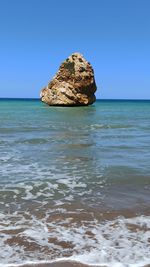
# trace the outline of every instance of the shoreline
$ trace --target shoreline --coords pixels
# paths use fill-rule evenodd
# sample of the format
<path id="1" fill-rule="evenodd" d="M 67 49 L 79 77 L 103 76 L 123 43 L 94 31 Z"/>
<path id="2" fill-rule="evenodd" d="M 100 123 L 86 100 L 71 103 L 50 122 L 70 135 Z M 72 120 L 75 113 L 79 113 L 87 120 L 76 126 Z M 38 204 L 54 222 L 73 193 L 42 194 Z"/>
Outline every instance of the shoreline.
<path id="1" fill-rule="evenodd" d="M 61 261 L 56 261 L 48 263 L 45 262 L 33 263 L 20 264 L 16 265 L 18 264 L 12 265 L 6 265 L 6 267 L 99 267 L 97 266 L 102 267 L 108 267 L 111 265 L 107 264 L 109 265 L 92 264 L 84 264 L 76 261 L 66 260 L 59 260 Z M 137 265 L 135 262 L 135 266 L 140 267 L 150 267 L 150 263 L 146 263 L 144 264 L 140 263 L 142 264 L 137 263 Z M 130 264 L 128 265 L 125 264 L 125 266 L 130 266 Z M 0 267 L 2 267 L 1 264 Z"/>
<path id="2" fill-rule="evenodd" d="M 95 265 L 81 263 L 77 261 L 69 260 L 65 259 L 67 260 L 60 260 L 47 263 L 42 262 L 40 263 L 41 262 L 33 263 L 35 262 L 20 264 L 13 264 L 15 265 L 11 264 L 5 266 L 7 267 L 96 267 L 100 265 L 97 265 L 93 264 Z M 105 267 L 107 266 L 102 266 L 101 264 L 101 267 Z"/>

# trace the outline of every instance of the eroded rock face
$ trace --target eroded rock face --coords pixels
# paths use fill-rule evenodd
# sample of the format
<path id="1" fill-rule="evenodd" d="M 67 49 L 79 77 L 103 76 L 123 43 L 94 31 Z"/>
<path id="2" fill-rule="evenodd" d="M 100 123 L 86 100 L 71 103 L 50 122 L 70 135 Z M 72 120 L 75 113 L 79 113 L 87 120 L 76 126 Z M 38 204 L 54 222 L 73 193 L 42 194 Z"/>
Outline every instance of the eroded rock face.
<path id="1" fill-rule="evenodd" d="M 54 77 L 49 83 L 41 92 L 40 96 L 42 101 L 49 105 L 74 106 L 85 105 L 89 105 L 93 103 L 96 99 L 94 94 L 96 90 L 96 86 L 93 69 L 90 63 L 85 60 L 83 56 L 79 53 L 74 53 L 63 62 L 60 67 L 58 71 Z"/>

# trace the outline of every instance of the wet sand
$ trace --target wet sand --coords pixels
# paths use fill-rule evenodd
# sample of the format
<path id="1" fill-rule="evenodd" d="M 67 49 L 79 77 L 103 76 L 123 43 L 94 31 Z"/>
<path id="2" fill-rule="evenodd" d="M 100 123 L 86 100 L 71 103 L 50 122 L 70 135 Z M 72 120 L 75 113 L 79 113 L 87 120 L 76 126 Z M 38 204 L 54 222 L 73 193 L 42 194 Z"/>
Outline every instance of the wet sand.
<path id="1" fill-rule="evenodd" d="M 34 264 L 20 265 L 20 267 L 96 267 L 96 265 L 89 265 L 81 264 L 77 262 L 69 261 L 62 261 L 58 262 L 48 263 L 43 264 L 45 263 L 41 264 Z M 142 267 L 150 267 L 150 264 L 146 265 Z M 100 266 L 103 267 L 107 267 L 105 266 Z M 15 266 L 11 266 L 9 267 L 13 267 Z"/>
<path id="2" fill-rule="evenodd" d="M 20 265 L 20 267 L 90 267 L 90 265 L 81 264 L 77 262 L 67 261 L 61 261 L 59 262 L 47 263 L 43 264 L 45 263 L 41 264 L 43 263 L 39 264 L 34 264 Z M 92 265 L 92 267 L 97 267 L 93 265 Z M 13 265 L 10 267 L 14 267 Z"/>

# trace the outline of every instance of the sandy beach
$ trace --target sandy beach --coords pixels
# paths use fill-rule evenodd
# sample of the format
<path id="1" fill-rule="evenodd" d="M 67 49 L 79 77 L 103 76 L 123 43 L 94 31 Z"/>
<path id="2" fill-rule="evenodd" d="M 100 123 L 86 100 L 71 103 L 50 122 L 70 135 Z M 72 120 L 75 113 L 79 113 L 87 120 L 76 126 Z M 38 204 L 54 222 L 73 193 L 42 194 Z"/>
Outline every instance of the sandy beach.
<path id="1" fill-rule="evenodd" d="M 89 266 L 94 267 L 96 267 L 96 265 L 87 265 L 76 262 L 68 261 L 62 261 L 58 262 L 49 263 L 43 264 L 45 263 L 41 264 L 33 264 L 21 265 L 21 267 L 91 267 Z M 144 267 L 150 267 L 150 264 L 146 265 L 142 266 Z M 100 266 L 103 267 L 107 267 L 105 266 Z M 10 266 L 13 267 L 15 266 Z"/>
<path id="2" fill-rule="evenodd" d="M 29 264 L 21 265 L 21 267 L 90 267 L 90 265 L 81 264 L 77 262 L 67 261 L 61 261 L 59 262 L 47 263 L 43 264 L 45 263 L 41 264 Z M 10 267 L 14 267 L 13 265 Z M 94 265 L 91 266 L 94 267 Z"/>

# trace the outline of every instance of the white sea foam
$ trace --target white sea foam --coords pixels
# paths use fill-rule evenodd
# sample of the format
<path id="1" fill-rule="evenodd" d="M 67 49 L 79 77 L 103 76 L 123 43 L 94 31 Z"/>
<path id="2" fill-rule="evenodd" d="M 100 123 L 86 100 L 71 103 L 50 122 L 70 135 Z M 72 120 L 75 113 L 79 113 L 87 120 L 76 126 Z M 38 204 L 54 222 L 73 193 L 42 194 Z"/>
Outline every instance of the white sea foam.
<path id="1" fill-rule="evenodd" d="M 5 224 L 1 225 L 0 231 L 1 233 L 0 245 L 1 263 L 6 264 L 16 262 L 19 260 L 18 265 L 23 261 L 29 261 L 29 259 L 36 259 L 36 253 L 33 252 L 28 254 L 24 252 L 23 247 L 15 246 L 10 246 L 6 243 L 7 239 L 11 237 L 11 234 L 7 234 L 4 230 L 9 230 L 22 229 L 18 236 L 27 240 L 33 240 L 40 248 L 45 247 L 51 251 L 50 255 L 45 255 L 44 252 L 40 252 L 40 257 L 50 262 L 52 259 L 52 251 L 57 252 L 56 258 L 62 259 L 63 253 L 69 252 L 68 256 L 70 260 L 73 260 L 88 264 L 102 266 L 114 266 L 123 267 L 127 266 L 134 267 L 142 266 L 150 263 L 150 246 L 149 242 L 150 236 L 150 216 L 142 216 L 126 219 L 124 217 L 120 217 L 112 221 L 107 221 L 99 222 L 95 220 L 93 221 L 81 221 L 81 224 L 73 222 L 71 217 L 58 221 L 50 221 L 49 212 L 47 212 L 46 217 L 40 220 L 32 215 L 31 217 L 30 224 L 23 216 L 17 217 L 16 212 L 14 215 L 14 219 L 16 216 L 16 222 L 14 225 L 10 225 L 10 216 L 5 217 Z M 71 244 L 73 248 L 64 248 L 59 242 L 63 242 Z M 57 240 L 58 242 L 49 242 L 50 238 Z M 3 222 L 4 217 L 0 216 Z M 63 213 L 67 211 L 62 209 Z"/>

